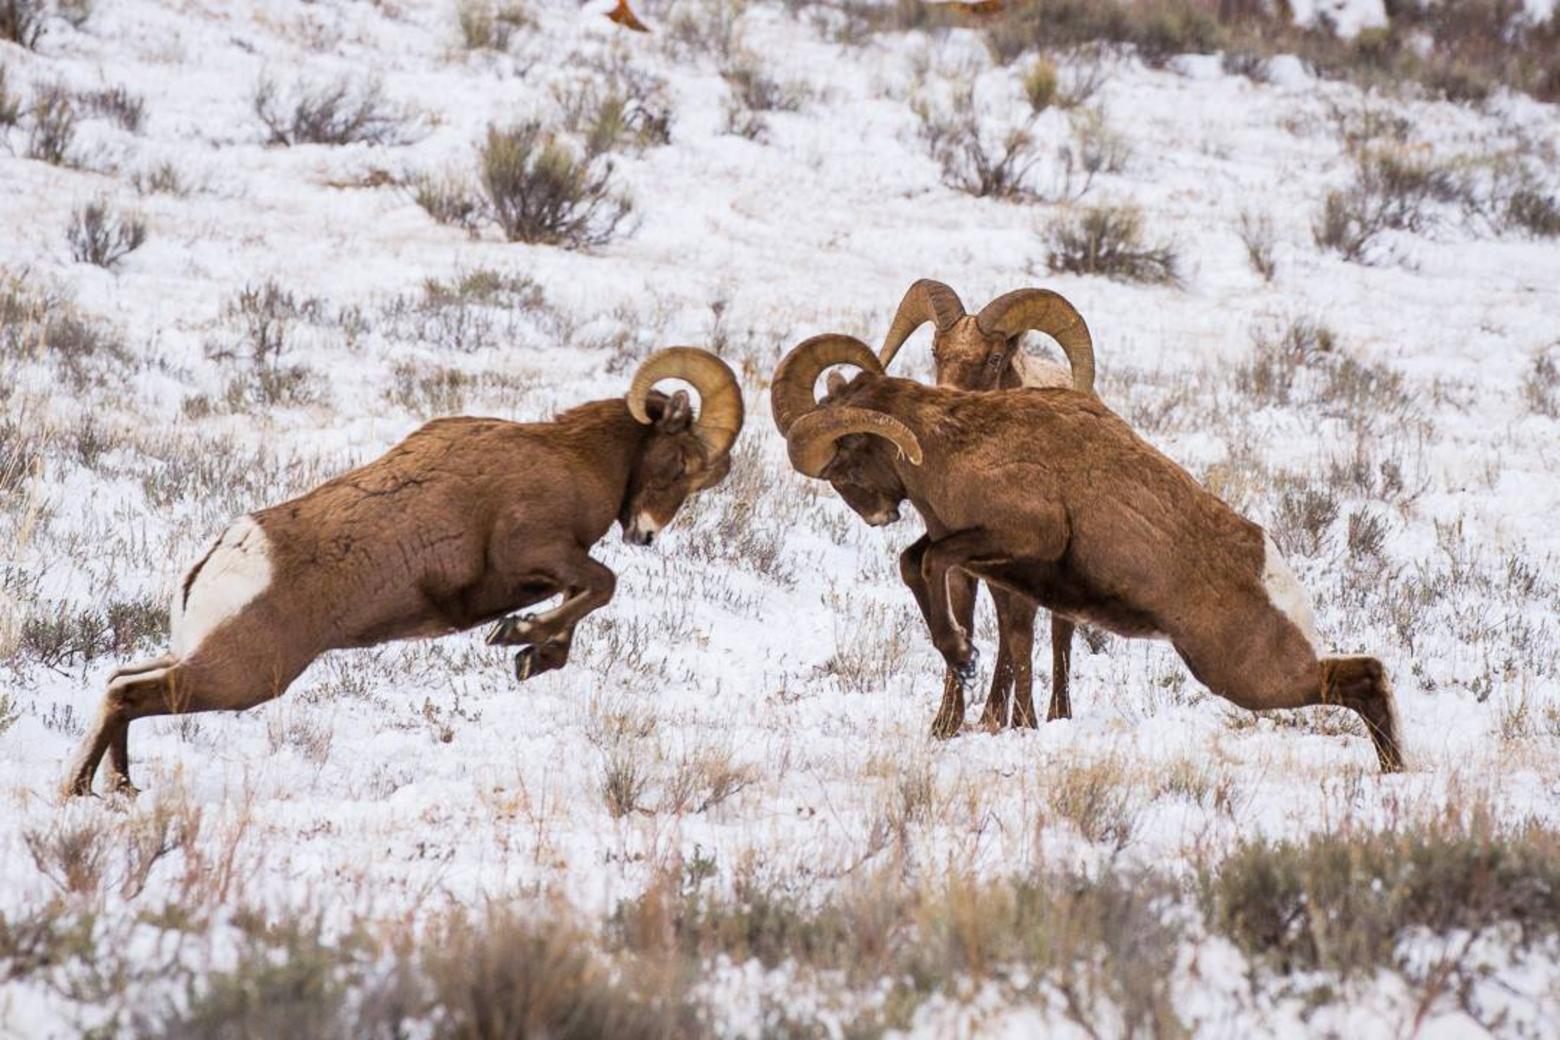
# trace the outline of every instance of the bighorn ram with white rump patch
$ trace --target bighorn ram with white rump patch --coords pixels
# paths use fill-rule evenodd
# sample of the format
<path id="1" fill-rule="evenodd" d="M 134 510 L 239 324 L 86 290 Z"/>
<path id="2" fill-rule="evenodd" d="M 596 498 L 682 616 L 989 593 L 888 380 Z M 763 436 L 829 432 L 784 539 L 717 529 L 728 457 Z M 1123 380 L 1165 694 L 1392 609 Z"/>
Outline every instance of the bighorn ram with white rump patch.
<path id="1" fill-rule="evenodd" d="M 932 347 L 937 385 L 978 392 L 1022 387 L 1070 387 L 1084 393 L 1093 393 L 1095 366 L 1092 338 L 1084 319 L 1066 299 L 1053 291 L 1036 288 L 1017 289 L 993 300 L 976 315 L 968 314 L 957 294 L 947 284 L 924 278 L 911 285 L 898 307 L 878 357 L 886 371 L 906 340 L 927 321 L 934 325 Z M 1035 726 L 1032 699 L 1032 661 L 1036 607 L 1032 601 L 988 583 L 998 622 L 998 651 L 981 724 L 992 730 L 1004 724 Z M 1054 614 L 1051 619 L 1052 690 L 1047 719 L 1070 718 L 1069 672 L 1074 622 Z M 949 594 L 955 620 L 968 631 L 973 629 L 975 581 L 957 572 L 950 579 Z M 1053 337 L 1069 360 L 1068 368 L 1028 355 L 1019 346 L 1025 333 L 1034 330 Z M 951 671 L 944 680 L 949 691 L 960 680 Z M 941 721 L 956 726 L 958 719 Z"/>
<path id="2" fill-rule="evenodd" d="M 787 355 L 774 375 L 772 399 L 776 421 L 786 431 L 791 462 L 800 473 L 828 480 L 859 511 L 889 511 L 907 497 L 925 518 L 929 537 L 901 568 L 949 669 L 968 675 L 974 654 L 967 633 L 951 614 L 947 577 L 958 570 L 1027 596 L 1060 615 L 1129 636 L 1167 638 L 1199 680 L 1224 698 L 1251 710 L 1330 704 L 1349 706 L 1364 719 L 1384 771 L 1403 768 L 1396 704 L 1385 671 L 1375 657 L 1320 657 L 1309 601 L 1263 529 L 1240 516 L 1142 439 L 1094 397 L 1065 389 L 1021 389 L 998 395 L 957 391 L 884 376 L 877 356 L 852 336 L 826 335 L 809 338 Z M 850 382 L 836 382 L 823 403 L 813 399 L 817 374 L 835 363 L 863 368 Z M 939 711 L 939 721 L 963 715 L 962 688 L 956 686 Z"/>
<path id="3" fill-rule="evenodd" d="M 156 715 L 250 708 L 280 695 L 317 656 L 328 650 L 451 633 L 503 618 L 487 638 L 492 644 L 524 646 L 515 659 L 521 681 L 566 663 L 575 624 L 611 599 L 616 577 L 587 553 L 617 520 L 627 541 L 647 546 L 689 495 L 719 483 L 729 470 L 729 452 L 744 420 L 738 380 L 721 360 L 698 348 L 676 347 L 653 353 L 636 371 L 627 396 L 583 404 L 541 424 L 459 416 L 429 422 L 382 456 L 297 498 L 243 517 L 230 525 L 178 585 L 171 611 L 171 654 L 114 673 L 99 716 L 71 766 L 67 792 L 86 795 L 105 751 L 109 753 L 111 786 L 131 791 L 126 735 L 132 720 Z M 700 392 L 697 419 L 685 390 L 667 396 L 651 388 L 663 379 L 684 379 Z M 504 616 L 562 593 L 562 604 L 537 616 Z"/>

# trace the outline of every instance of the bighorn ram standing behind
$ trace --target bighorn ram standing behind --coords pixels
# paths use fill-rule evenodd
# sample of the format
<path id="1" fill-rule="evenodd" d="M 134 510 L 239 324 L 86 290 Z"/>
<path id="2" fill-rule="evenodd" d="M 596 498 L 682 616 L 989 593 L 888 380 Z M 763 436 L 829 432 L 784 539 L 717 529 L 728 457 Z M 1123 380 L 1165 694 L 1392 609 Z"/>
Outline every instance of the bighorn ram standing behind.
<path id="1" fill-rule="evenodd" d="M 245 709 L 275 698 L 323 651 L 442 635 L 503 618 L 487 638 L 491 644 L 522 646 L 514 662 L 520 681 L 565 664 L 576 623 L 611 599 L 616 577 L 587 553 L 616 520 L 632 544 L 647 545 L 690 495 L 719 483 L 729 470 L 729 451 L 744 421 L 740 388 L 728 366 L 698 348 L 676 347 L 653 353 L 636 371 L 626 397 L 585 403 L 541 424 L 459 416 L 430 421 L 375 461 L 337 477 L 300 497 L 237 519 L 182 579 L 171 606 L 171 654 L 116 671 L 109 684 L 99 716 L 72 763 L 67 792 L 89 794 L 97 767 L 107 750 L 113 788 L 130 791 L 127 728 L 134 719 L 166 714 Z M 684 379 L 701 393 L 697 420 L 685 390 L 667 396 L 651 388 L 662 379 Z M 560 593 L 564 602 L 538 616 L 504 617 Z"/>
<path id="2" fill-rule="evenodd" d="M 956 292 L 942 282 L 923 278 L 911 285 L 900 303 L 878 356 L 886 371 L 906 340 L 925 322 L 935 325 L 932 345 L 937 385 L 975 391 L 1033 387 L 1071 387 L 1083 393 L 1093 393 L 1095 365 L 1091 335 L 1081 315 L 1066 299 L 1051 290 L 1024 288 L 1001 295 L 975 315 L 968 314 Z M 1036 606 L 1032 601 L 988 583 L 998 622 L 998 651 L 981 724 L 992 730 L 1004 724 L 1035 726 L 1036 717 L 1032 700 L 1032 662 Z M 1052 691 L 1047 719 L 1070 718 L 1069 672 L 1074 622 L 1054 614 L 1051 619 Z M 972 632 L 976 583 L 966 575 L 956 572 L 950 579 L 949 595 L 956 621 Z M 1019 349 L 1022 336 L 1031 329 L 1053 337 L 1069 360 L 1069 368 L 1031 356 Z M 933 730 L 941 736 L 953 736 L 963 719 L 940 717 Z M 945 690 L 961 680 L 951 670 L 945 678 Z M 909 560 L 918 552 L 919 542 L 907 551 Z"/>
<path id="3" fill-rule="evenodd" d="M 1253 710 L 1329 704 L 1349 706 L 1364 719 L 1384 771 L 1403 768 L 1395 699 L 1382 664 L 1372 657 L 1320 657 L 1309 600 L 1261 527 L 1243 518 L 1143 440 L 1094 397 L 1064 389 L 1020 389 L 999 395 L 959 391 L 883 376 L 877 356 L 852 336 L 825 335 L 806 340 L 784 359 L 774 375 L 772 397 L 776 420 L 787 433 L 791 463 L 800 473 L 828 480 L 858 510 L 889 512 L 907 497 L 926 519 L 929 538 L 901 571 L 949 668 L 965 673 L 973 661 L 969 637 L 950 611 L 948 576 L 959 570 L 1033 598 L 1056 614 L 1098 625 L 1125 636 L 1168 638 L 1199 682 L 1240 706 Z M 832 364 L 852 364 L 865 370 L 847 383 L 836 381 L 824 402 L 815 402 L 812 387 L 819 373 Z M 963 713 L 962 690 L 953 688 L 959 704 L 943 704 L 938 716 Z"/>

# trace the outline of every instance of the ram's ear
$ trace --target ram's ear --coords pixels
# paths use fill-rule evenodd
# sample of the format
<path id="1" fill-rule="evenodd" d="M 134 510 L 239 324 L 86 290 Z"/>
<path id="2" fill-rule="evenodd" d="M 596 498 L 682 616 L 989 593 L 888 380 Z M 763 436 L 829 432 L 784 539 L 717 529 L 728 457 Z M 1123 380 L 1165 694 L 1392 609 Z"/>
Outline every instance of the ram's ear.
<path id="1" fill-rule="evenodd" d="M 693 412 L 689 395 L 685 390 L 678 390 L 668 399 L 662 413 L 655 421 L 658 432 L 669 434 L 681 433 L 691 428 L 693 420 Z"/>
<path id="2" fill-rule="evenodd" d="M 827 392 L 830 396 L 838 394 L 844 390 L 848 383 L 844 374 L 837 370 L 829 373 L 826 380 Z"/>

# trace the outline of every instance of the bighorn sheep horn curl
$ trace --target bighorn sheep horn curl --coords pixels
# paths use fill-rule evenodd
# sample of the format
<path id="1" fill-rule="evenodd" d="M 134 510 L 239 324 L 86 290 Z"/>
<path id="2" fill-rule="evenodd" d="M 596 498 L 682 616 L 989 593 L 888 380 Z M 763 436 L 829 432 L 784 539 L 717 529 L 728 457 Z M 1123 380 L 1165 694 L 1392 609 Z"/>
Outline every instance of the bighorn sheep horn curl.
<path id="1" fill-rule="evenodd" d="M 728 453 L 743 424 L 744 407 L 739 384 L 733 372 L 723 361 L 706 351 L 693 347 L 679 346 L 658 350 L 643 361 L 636 371 L 624 400 L 637 422 L 648 425 L 653 421 L 646 408 L 648 395 L 655 384 L 666 379 L 679 379 L 691 384 L 699 393 L 700 405 L 694 432 L 711 460 Z"/>
<path id="2" fill-rule="evenodd" d="M 905 341 L 925 322 L 933 321 L 939 331 L 946 331 L 967 313 L 957 293 L 944 283 L 930 279 L 920 279 L 911 285 L 902 299 L 878 355 L 882 367 L 886 370 Z"/>
<path id="3" fill-rule="evenodd" d="M 834 456 L 836 442 L 844 436 L 860 433 L 876 435 L 892 442 L 911 465 L 920 465 L 923 457 L 919 441 L 913 431 L 901 421 L 885 413 L 864 408 L 840 407 L 819 409 L 800 418 L 793 424 L 788 439 L 788 453 L 794 469 L 810 477 L 819 477 Z"/>
<path id="4" fill-rule="evenodd" d="M 771 398 L 773 418 L 782 435 L 787 435 L 793 423 L 817 407 L 814 385 L 819 374 L 825 369 L 837 364 L 850 364 L 876 374 L 883 374 L 883 368 L 875 354 L 860 340 L 848 335 L 832 333 L 811 337 L 792 350 L 778 365 L 772 377 Z"/>
<path id="5" fill-rule="evenodd" d="M 976 316 L 976 323 L 981 332 L 989 336 L 1001 335 L 1010 338 L 1031 330 L 1043 332 L 1055 339 L 1067 357 L 1072 370 L 1074 389 L 1093 394 L 1095 367 L 1091 335 L 1081 314 L 1060 294 L 1046 289 L 1026 288 L 1009 292 L 988 303 Z"/>
<path id="6" fill-rule="evenodd" d="M 809 338 L 789 353 L 775 370 L 771 392 L 776 425 L 787 435 L 789 456 L 795 469 L 811 477 L 819 476 L 833 457 L 835 444 L 841 437 L 858 433 L 874 434 L 893 442 L 907 460 L 916 466 L 922 462 L 922 451 L 916 435 L 901 421 L 884 413 L 862 408 L 818 408 L 814 395 L 813 384 L 824 369 L 835 364 L 850 364 L 881 374 L 879 362 L 864 342 L 845 334 L 825 334 Z"/>

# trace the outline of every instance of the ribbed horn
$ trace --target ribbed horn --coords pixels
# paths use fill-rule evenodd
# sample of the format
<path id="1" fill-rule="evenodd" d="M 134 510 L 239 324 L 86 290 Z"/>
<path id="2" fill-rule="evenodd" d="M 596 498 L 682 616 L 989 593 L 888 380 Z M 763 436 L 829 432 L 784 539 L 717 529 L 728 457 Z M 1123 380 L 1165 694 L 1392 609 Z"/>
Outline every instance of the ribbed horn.
<path id="1" fill-rule="evenodd" d="M 878 355 L 884 370 L 889 366 L 903 344 L 924 322 L 933 321 L 938 331 L 945 331 L 966 314 L 962 301 L 950 287 L 936 280 L 920 279 L 911 285 L 902 299 Z"/>
<path id="2" fill-rule="evenodd" d="M 834 455 L 836 441 L 845 436 L 858 433 L 871 434 L 889 440 L 912 465 L 920 465 L 923 457 L 918 439 L 913 431 L 897 418 L 879 411 L 847 406 L 817 409 L 797 419 L 788 436 L 788 453 L 793 466 L 797 471 L 811 477 L 819 477 Z"/>
<path id="3" fill-rule="evenodd" d="M 655 351 L 641 363 L 634 375 L 625 399 L 630 412 L 637 421 L 648 424 L 652 421 L 646 407 L 648 395 L 656 383 L 666 379 L 679 379 L 691 384 L 699 393 L 700 402 L 694 431 L 711 460 L 729 452 L 743 424 L 744 408 L 740 387 L 735 375 L 727 364 L 709 351 L 692 346 L 676 346 Z"/>
<path id="4" fill-rule="evenodd" d="M 771 395 L 772 413 L 777 427 L 784 436 L 795 421 L 817 407 L 814 385 L 819 374 L 825 369 L 836 364 L 850 364 L 881 375 L 884 369 L 866 344 L 854 337 L 843 334 L 830 333 L 811 337 L 794 348 L 782 359 L 772 375 Z"/>
<path id="5" fill-rule="evenodd" d="M 1025 288 L 1006 293 L 992 301 L 978 313 L 976 321 L 982 333 L 988 336 L 1001 335 L 1012 338 L 1032 329 L 1045 333 L 1056 340 L 1069 360 L 1075 390 L 1094 393 L 1095 363 L 1091 335 L 1081 314 L 1060 294 L 1047 289 Z"/>

